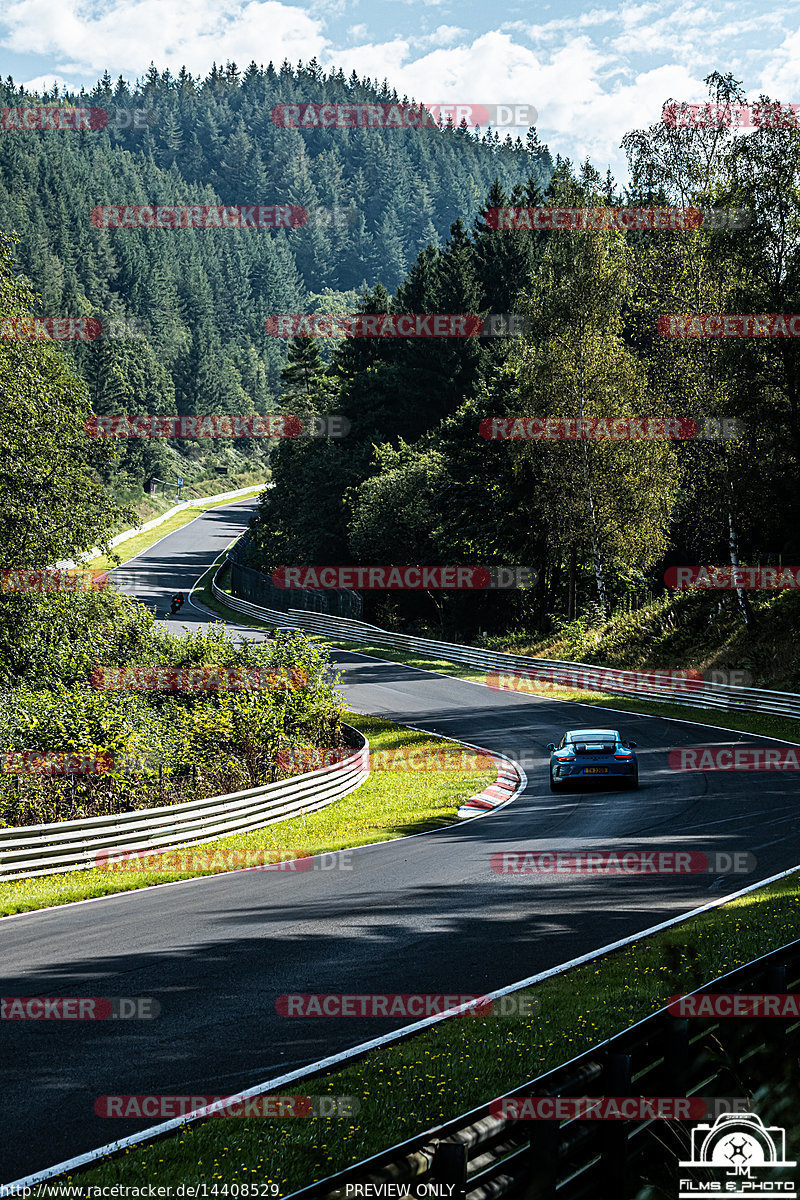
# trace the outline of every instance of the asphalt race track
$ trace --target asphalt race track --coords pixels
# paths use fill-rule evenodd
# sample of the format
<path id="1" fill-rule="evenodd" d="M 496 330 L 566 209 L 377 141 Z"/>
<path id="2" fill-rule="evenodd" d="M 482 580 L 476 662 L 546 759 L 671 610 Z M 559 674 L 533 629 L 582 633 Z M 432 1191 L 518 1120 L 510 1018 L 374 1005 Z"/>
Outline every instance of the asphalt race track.
<path id="1" fill-rule="evenodd" d="M 356 711 L 379 714 L 509 754 L 539 759 L 523 795 L 504 810 L 467 824 L 352 852 L 349 870 L 228 874 L 5 919 L 0 924 L 4 996 L 153 996 L 161 1003 L 161 1017 L 153 1021 L 8 1021 L 3 1023 L 4 1107 L 0 1178 L 7 1182 L 133 1132 L 154 1122 L 96 1117 L 92 1107 L 97 1096 L 123 1093 L 228 1094 L 407 1022 L 364 1018 L 286 1018 L 276 1014 L 275 1000 L 283 993 L 479 993 L 503 986 L 630 934 L 800 862 L 797 772 L 676 773 L 666 765 L 670 748 L 691 745 L 769 744 L 765 739 L 656 718 L 612 714 L 583 705 L 508 694 L 348 652 L 335 652 L 347 699 Z M 748 876 L 508 877 L 492 873 L 489 856 L 499 849 L 574 849 L 750 851 L 759 862 Z M 212 510 L 168 537 L 119 572 L 121 585 L 164 614 L 173 590 L 187 590 L 248 520 L 253 502 Z M 568 727 L 615 724 L 639 743 L 640 791 L 549 792 L 545 746 Z M 202 614 L 187 607 L 169 627 L 200 628 Z"/>

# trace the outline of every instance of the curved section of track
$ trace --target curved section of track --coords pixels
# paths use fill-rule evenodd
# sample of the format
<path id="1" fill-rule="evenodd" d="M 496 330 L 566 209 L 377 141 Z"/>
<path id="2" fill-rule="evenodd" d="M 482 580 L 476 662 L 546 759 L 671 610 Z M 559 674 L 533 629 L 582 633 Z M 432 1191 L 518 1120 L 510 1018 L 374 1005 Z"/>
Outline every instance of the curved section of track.
<path id="1" fill-rule="evenodd" d="M 300 1020 L 277 1015 L 275 999 L 284 993 L 479 993 L 498 988 L 747 885 L 748 876 L 504 876 L 493 873 L 489 860 L 496 850 L 747 850 L 758 857 L 757 879 L 800 862 L 800 838 L 796 818 L 798 782 L 793 774 L 678 774 L 667 767 L 670 748 L 697 744 L 730 745 L 746 736 L 656 717 L 614 715 L 596 707 L 504 693 L 349 651 L 333 652 L 352 709 L 383 716 L 509 755 L 539 757 L 542 770 L 528 770 L 528 787 L 518 800 L 488 818 L 351 852 L 352 869 L 290 874 L 253 872 L 210 877 L 6 919 L 0 923 L 4 995 L 156 996 L 163 1015 L 154 1022 L 4 1022 L 4 1133 L 0 1178 L 11 1180 L 148 1125 L 148 1121 L 102 1120 L 92 1111 L 95 1098 L 108 1093 L 229 1093 L 377 1035 L 401 1022 L 360 1018 Z M 213 510 L 169 536 L 124 568 L 130 590 L 163 613 L 177 587 L 185 592 L 249 519 L 252 503 Z M 641 790 L 549 793 L 545 747 L 564 727 L 613 722 L 639 743 Z M 175 629 L 203 624 L 199 619 L 169 622 Z M 241 626 L 241 636 L 260 638 L 261 632 Z"/>

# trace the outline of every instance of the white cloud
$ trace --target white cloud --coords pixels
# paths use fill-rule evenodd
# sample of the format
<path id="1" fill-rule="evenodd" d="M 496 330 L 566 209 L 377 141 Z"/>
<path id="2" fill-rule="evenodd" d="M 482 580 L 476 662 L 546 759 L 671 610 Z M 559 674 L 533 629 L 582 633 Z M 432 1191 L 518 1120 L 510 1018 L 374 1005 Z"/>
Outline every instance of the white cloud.
<path id="1" fill-rule="evenodd" d="M 81 85 L 66 79 L 62 76 L 55 74 L 45 74 L 25 81 L 20 85 L 27 91 L 38 94 L 46 92 L 51 92 L 56 84 L 62 93 L 66 91 L 73 93 L 79 92 Z"/>
<path id="2" fill-rule="evenodd" d="M 463 27 L 446 25 L 441 25 L 429 34 L 417 36 L 412 39 L 413 46 L 422 48 L 433 45 L 438 46 L 446 46 L 456 41 L 466 39 L 469 35 L 469 31 Z"/>
<path id="3" fill-rule="evenodd" d="M 800 103 L 800 30 L 786 35 L 786 39 L 764 66 L 757 85 L 752 91 L 753 96 L 762 91 L 785 104 Z"/>
<path id="4" fill-rule="evenodd" d="M 535 96 L 531 94 L 540 65 L 536 52 L 514 42 L 508 34 L 492 32 L 476 38 L 472 43 L 450 48 L 438 47 L 416 58 L 411 57 L 411 42 L 401 39 L 379 45 L 366 45 L 338 52 L 336 62 L 344 60 L 346 74 L 352 69 L 372 75 L 387 76 L 398 92 L 412 95 L 418 100 L 430 102 L 455 101 L 484 103 L 517 102 L 538 105 Z"/>
<path id="5" fill-rule="evenodd" d="M 432 30 L 426 7 L 450 0 L 405 0 L 402 10 L 391 4 L 359 24 L 335 19 L 355 8 L 354 0 L 316 0 L 313 8 L 299 0 L 111 0 L 37 0 L 10 0 L 0 16 L 0 25 L 9 31 L 4 43 L 11 51 L 48 56 L 54 69 L 30 84 L 74 77 L 92 80 L 106 68 L 130 79 L 144 75 L 151 61 L 174 72 L 184 63 L 193 74 L 206 76 L 211 64 L 233 60 L 243 69 L 249 62 L 317 60 L 325 67 L 389 82 L 398 92 L 428 103 L 527 104 L 537 108 L 539 137 L 577 163 L 588 155 L 602 173 L 609 164 L 619 180 L 626 177 L 626 163 L 618 145 L 626 131 L 656 122 L 667 97 L 692 101 L 706 99 L 703 77 L 715 68 L 743 77 L 752 97 L 762 89 L 785 102 L 800 102 L 800 32 L 784 30 L 787 9 L 756 8 L 754 0 L 683 0 L 597 0 L 585 11 L 536 23 L 529 20 L 499 21 L 496 29 L 478 33 L 444 22 Z M 403 21 L 377 23 L 387 11 L 404 14 Z M 453 5 L 460 18 L 467 14 Z"/>
<path id="6" fill-rule="evenodd" d="M 205 75 L 213 62 L 235 61 L 242 68 L 255 57 L 258 62 L 321 58 L 331 47 L 322 30 L 322 20 L 303 9 L 271 0 L 199 0 L 113 0 L 98 13 L 91 13 L 76 0 L 62 0 L 55 6 L 51 0 L 14 0 L 4 8 L 1 20 L 8 30 L 3 44 L 11 51 L 48 55 L 56 59 L 57 69 L 87 75 L 98 74 L 108 67 L 113 75 L 122 74 L 130 78 L 144 73 L 152 61 L 175 72 L 182 64 L 192 73 Z"/>
<path id="7" fill-rule="evenodd" d="M 716 21 L 711 9 L 693 5 L 685 1 L 666 13 L 645 4 L 626 25 L 624 32 L 610 42 L 613 48 L 620 56 L 637 54 L 670 55 L 685 66 L 697 69 L 702 76 L 708 73 L 707 67 L 711 54 L 719 54 L 721 61 L 727 53 L 726 47 L 739 38 L 762 29 L 764 24 L 762 13 L 738 20 L 732 15 L 722 20 L 718 11 Z M 733 6 L 728 6 L 733 15 Z"/>
<path id="8" fill-rule="evenodd" d="M 575 32 L 588 28 L 619 21 L 619 14 L 616 10 L 602 9 L 593 9 L 588 12 L 575 14 L 568 17 L 555 18 L 547 22 L 534 24 L 524 21 L 505 22 L 500 27 L 500 32 L 517 33 L 521 34 L 534 43 L 552 40 L 568 31 Z"/>

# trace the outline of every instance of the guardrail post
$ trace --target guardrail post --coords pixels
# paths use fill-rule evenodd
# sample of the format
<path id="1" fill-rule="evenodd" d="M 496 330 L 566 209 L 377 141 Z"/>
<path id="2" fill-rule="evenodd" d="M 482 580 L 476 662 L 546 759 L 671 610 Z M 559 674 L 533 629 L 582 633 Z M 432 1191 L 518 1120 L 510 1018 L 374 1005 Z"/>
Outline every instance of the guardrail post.
<path id="1" fill-rule="evenodd" d="M 598 1195 L 603 1200 L 628 1200 L 628 1122 L 611 1120 L 603 1133 Z M 604 1095 L 608 1097 L 624 1097 L 630 1095 L 631 1083 L 631 1054 L 611 1053 L 602 1078 Z"/>
<path id="2" fill-rule="evenodd" d="M 670 1023 L 666 1029 L 664 1069 L 664 1094 L 671 1094 L 677 1097 L 685 1096 L 688 1085 L 689 1061 L 689 1019 L 667 1017 Z"/>
<path id="3" fill-rule="evenodd" d="M 560 1139 L 560 1124 L 556 1121 L 543 1121 L 531 1137 L 526 1156 L 526 1164 L 529 1174 L 522 1193 L 523 1200 L 556 1200 L 558 1173 L 558 1155 Z"/>
<path id="4" fill-rule="evenodd" d="M 770 993 L 784 993 L 786 989 L 786 984 L 787 968 L 785 963 L 779 963 L 777 962 L 768 964 L 765 980 L 766 986 L 766 991 Z"/>
<path id="5" fill-rule="evenodd" d="M 436 1147 L 430 1172 L 432 1181 L 438 1184 L 448 1184 L 452 1189 L 448 1195 L 454 1200 L 466 1200 L 467 1157 L 467 1147 L 464 1143 L 453 1140 L 440 1141 Z"/>
<path id="6" fill-rule="evenodd" d="M 763 1017 L 758 1022 L 758 1032 L 762 1036 L 765 1055 L 765 1067 L 770 1076 L 775 1075 L 779 1078 L 783 1076 L 786 1068 L 786 1053 L 785 1032 L 788 1020 Z M 787 969 L 785 962 L 771 962 L 767 966 L 764 976 L 765 992 L 773 994 L 782 994 L 786 993 Z"/>

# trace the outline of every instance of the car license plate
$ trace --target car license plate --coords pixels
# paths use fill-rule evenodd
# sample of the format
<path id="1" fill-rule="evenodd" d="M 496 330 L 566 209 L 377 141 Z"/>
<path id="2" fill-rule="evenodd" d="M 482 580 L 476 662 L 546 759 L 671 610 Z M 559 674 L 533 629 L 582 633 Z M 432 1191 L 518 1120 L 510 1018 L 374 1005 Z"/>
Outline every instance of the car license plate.
<path id="1" fill-rule="evenodd" d="M 608 773 L 608 768 L 604 766 L 601 767 L 592 766 L 585 768 L 585 774 L 593 773 L 597 774 L 604 773 Z"/>

